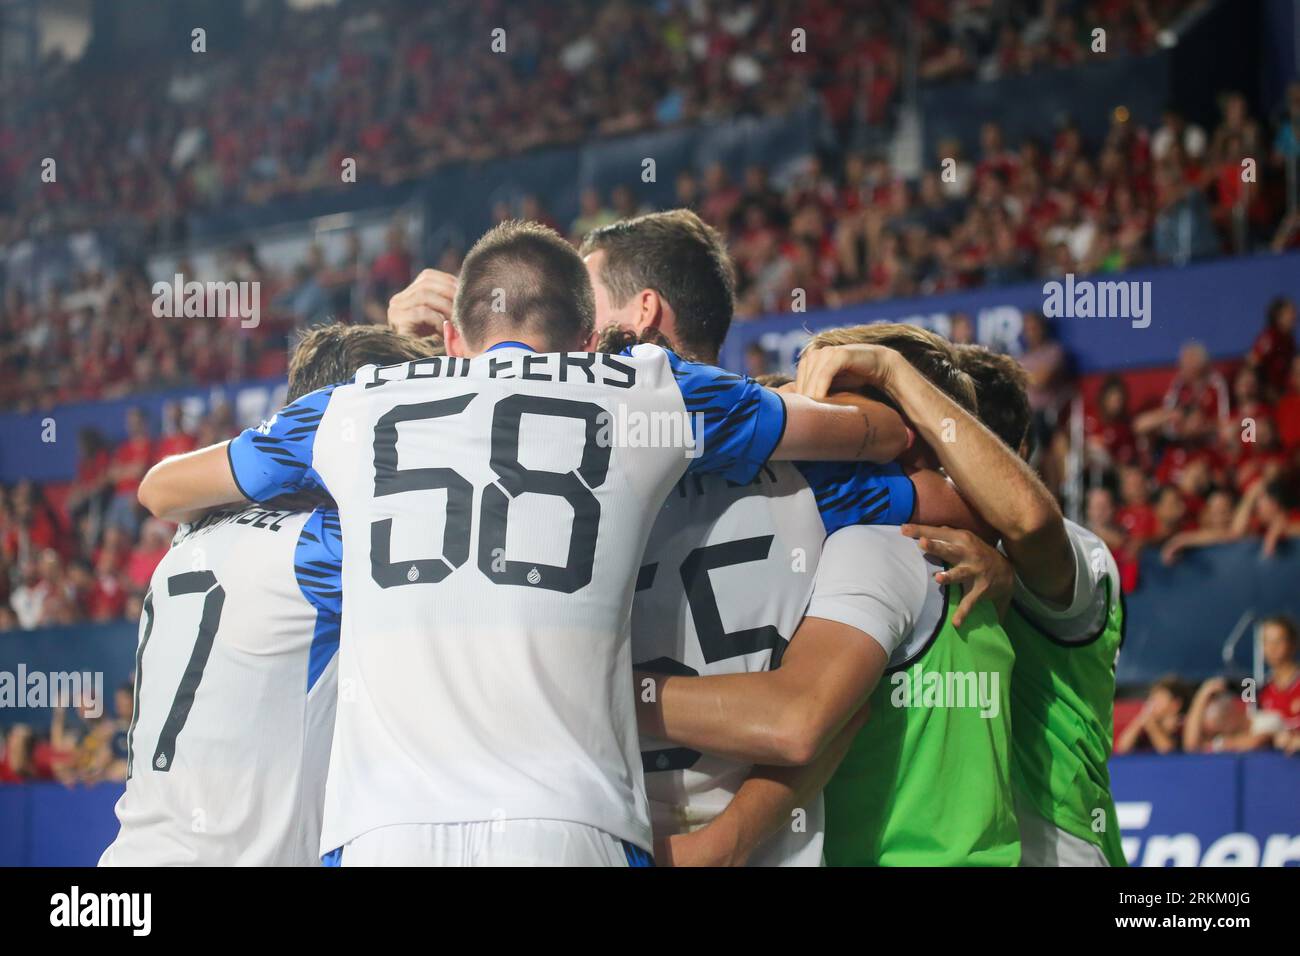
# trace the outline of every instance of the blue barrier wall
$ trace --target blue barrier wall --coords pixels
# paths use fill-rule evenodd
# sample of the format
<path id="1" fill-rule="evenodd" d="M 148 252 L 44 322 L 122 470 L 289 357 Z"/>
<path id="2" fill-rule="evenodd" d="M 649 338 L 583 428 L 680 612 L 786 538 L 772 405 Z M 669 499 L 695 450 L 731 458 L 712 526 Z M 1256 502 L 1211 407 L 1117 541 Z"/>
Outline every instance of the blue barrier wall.
<path id="1" fill-rule="evenodd" d="M 1300 866 L 1300 759 L 1269 753 L 1241 755 L 1185 755 L 1116 757 L 1111 760 L 1112 789 L 1127 856 L 1135 866 L 1278 866 Z"/>
<path id="2" fill-rule="evenodd" d="M 113 444 L 126 437 L 125 419 L 128 408 L 139 407 L 145 411 L 156 430 L 164 405 L 179 402 L 187 421 L 194 421 L 219 404 L 229 406 L 240 426 L 255 425 L 283 405 L 287 386 L 282 378 L 217 386 L 167 390 L 120 399 L 64 405 L 48 411 L 0 414 L 0 481 L 11 482 L 23 479 L 42 481 L 67 481 L 74 476 L 78 459 L 77 434 L 82 427 L 96 427 Z"/>
<path id="3" fill-rule="evenodd" d="M 0 866 L 94 866 L 102 852 L 115 837 L 118 829 L 113 807 L 124 789 L 121 784 L 102 784 L 92 787 L 67 788 L 53 783 L 17 785 L 0 785 Z"/>
<path id="4" fill-rule="evenodd" d="M 1091 278 L 1097 281 L 1150 281 L 1151 322 L 1147 328 L 1135 328 L 1128 318 L 1059 318 L 1054 323 L 1059 337 L 1083 372 L 1173 365 L 1180 342 L 1193 338 L 1202 341 L 1216 359 L 1243 356 L 1264 325 L 1267 304 L 1278 294 L 1300 299 L 1300 253 L 1209 261 L 1182 268 L 1150 268 Z M 807 330 L 885 321 L 909 321 L 948 335 L 953 314 L 965 313 L 975 321 L 978 341 L 996 349 L 1018 354 L 1024 312 L 1044 310 L 1044 281 L 947 295 L 891 300 L 881 303 L 766 318 L 734 324 L 723 348 L 723 364 L 732 369 L 744 369 L 744 352 L 756 341 L 784 367 L 788 367 L 807 337 Z"/>
<path id="5" fill-rule="evenodd" d="M 1138 588 L 1126 598 L 1126 634 L 1116 673 L 1120 685 L 1149 683 L 1172 671 L 1197 681 L 1224 672 L 1221 649 L 1243 612 L 1251 609 L 1260 617 L 1284 611 L 1300 618 L 1300 541 L 1285 542 L 1273 558 L 1263 558 L 1258 538 L 1237 543 L 1187 551 L 1176 565 L 1167 568 L 1149 548 L 1142 557 Z M 1241 674 L 1249 673 L 1252 664 L 1249 635 L 1238 644 L 1234 662 Z"/>
<path id="6" fill-rule="evenodd" d="M 1300 865 L 1300 759 L 1273 754 L 1115 757 L 1111 763 L 1112 784 L 1127 855 L 1133 863 L 1145 865 Z M 113 807 L 123 788 L 115 783 L 71 790 L 56 784 L 0 785 L 0 866 L 92 866 L 117 832 Z"/>

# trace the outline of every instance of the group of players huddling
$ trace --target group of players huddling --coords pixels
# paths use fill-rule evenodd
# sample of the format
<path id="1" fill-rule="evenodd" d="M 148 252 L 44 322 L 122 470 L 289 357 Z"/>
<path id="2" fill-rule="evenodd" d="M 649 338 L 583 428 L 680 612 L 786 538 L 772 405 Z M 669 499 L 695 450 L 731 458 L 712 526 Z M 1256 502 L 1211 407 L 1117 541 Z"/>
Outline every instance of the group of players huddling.
<path id="1" fill-rule="evenodd" d="M 1023 375 L 1012 360 L 901 324 L 824 331 L 803 351 L 796 380 L 758 382 L 714 367 L 734 309 L 732 269 L 716 232 L 680 209 L 596 229 L 577 252 L 547 227 L 514 221 L 491 229 L 468 253 L 458 278 L 427 269 L 390 303 L 390 328 L 326 326 L 307 333 L 290 361 L 289 406 L 237 439 L 159 462 L 141 483 L 140 502 L 181 527 L 143 605 L 121 829 L 101 865 L 942 865 L 1123 865 L 1107 769 L 1121 611 L 1116 566 L 1100 540 L 1067 520 L 1024 460 L 1029 420 Z"/>

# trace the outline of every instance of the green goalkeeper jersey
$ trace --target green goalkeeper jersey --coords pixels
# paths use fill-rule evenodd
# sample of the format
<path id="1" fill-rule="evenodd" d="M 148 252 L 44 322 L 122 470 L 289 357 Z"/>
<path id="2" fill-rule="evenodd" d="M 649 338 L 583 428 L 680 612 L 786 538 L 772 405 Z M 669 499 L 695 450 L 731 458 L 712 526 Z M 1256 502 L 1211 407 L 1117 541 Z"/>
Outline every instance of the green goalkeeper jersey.
<path id="1" fill-rule="evenodd" d="M 1030 595 L 1018 582 L 1016 600 L 1004 624 L 1017 654 L 1011 688 L 1014 788 L 1019 799 L 1060 830 L 1096 846 L 1111 866 L 1126 866 L 1110 785 L 1107 761 L 1112 751 L 1116 656 L 1122 641 L 1124 615 L 1117 570 L 1108 549 L 1098 538 L 1077 525 L 1066 522 L 1076 562 L 1076 586 L 1070 609 L 1056 610 Z"/>
<path id="2" fill-rule="evenodd" d="M 981 601 L 958 629 L 950 621 L 962 595 L 958 587 L 942 589 L 932 584 L 933 614 L 919 616 L 915 632 L 898 649 L 870 700 L 870 717 L 825 791 L 826 822 L 825 857 L 830 865 L 938 866 L 1018 864 L 1021 853 L 1011 785 L 1011 719 L 1010 696 L 1014 651 L 990 601 Z"/>

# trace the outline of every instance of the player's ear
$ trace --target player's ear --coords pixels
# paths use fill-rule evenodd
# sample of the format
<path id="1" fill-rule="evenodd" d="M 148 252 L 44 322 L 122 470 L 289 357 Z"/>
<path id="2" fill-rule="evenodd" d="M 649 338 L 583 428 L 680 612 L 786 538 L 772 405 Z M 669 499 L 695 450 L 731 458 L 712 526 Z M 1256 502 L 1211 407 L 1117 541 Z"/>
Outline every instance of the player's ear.
<path id="1" fill-rule="evenodd" d="M 463 340 L 457 328 L 450 319 L 443 319 L 443 335 L 446 353 L 450 357 L 469 357 L 466 353 Z"/>
<path id="2" fill-rule="evenodd" d="M 649 289 L 643 289 L 638 295 L 638 310 L 636 318 L 636 332 L 641 333 L 648 329 L 660 331 L 665 317 L 666 304 L 655 290 Z"/>

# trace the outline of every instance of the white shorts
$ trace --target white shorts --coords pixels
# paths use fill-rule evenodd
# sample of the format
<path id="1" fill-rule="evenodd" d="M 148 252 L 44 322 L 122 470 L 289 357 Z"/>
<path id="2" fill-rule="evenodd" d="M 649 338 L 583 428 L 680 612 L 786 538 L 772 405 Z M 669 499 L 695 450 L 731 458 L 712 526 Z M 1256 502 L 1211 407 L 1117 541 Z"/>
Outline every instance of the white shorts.
<path id="1" fill-rule="evenodd" d="M 381 827 L 360 835 L 343 847 L 337 863 L 343 866 L 553 866 L 602 867 L 653 866 L 650 853 L 594 827 L 566 821 L 525 819 L 446 824 L 406 824 Z"/>
<path id="2" fill-rule="evenodd" d="M 1024 801 L 1017 799 L 1016 806 L 1021 842 L 1021 866 L 1042 867 L 1106 867 L 1110 865 L 1103 851 L 1095 845 L 1061 829 L 1040 815 Z"/>

